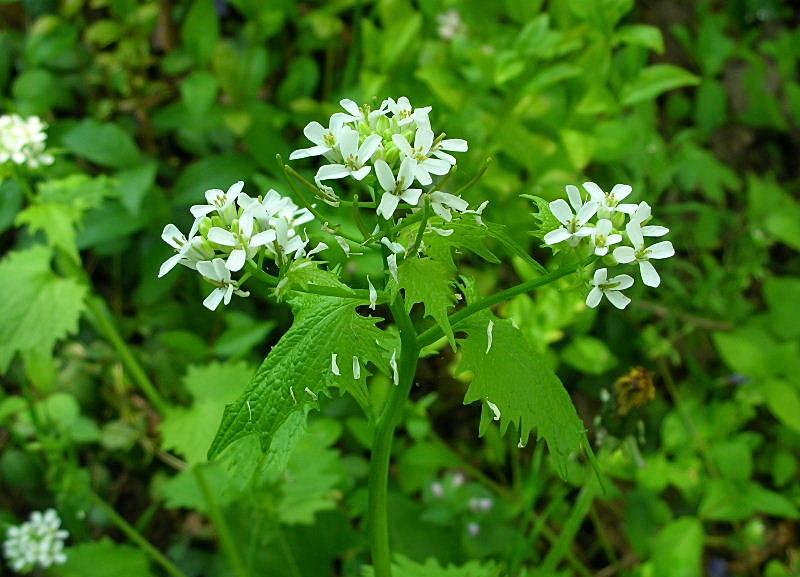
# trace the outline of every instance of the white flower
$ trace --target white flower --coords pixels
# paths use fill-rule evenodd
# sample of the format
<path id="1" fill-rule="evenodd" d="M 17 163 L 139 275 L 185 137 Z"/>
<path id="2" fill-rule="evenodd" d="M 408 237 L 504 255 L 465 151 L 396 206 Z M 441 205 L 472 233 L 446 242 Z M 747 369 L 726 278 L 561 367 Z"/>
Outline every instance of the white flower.
<path id="1" fill-rule="evenodd" d="M 448 173 L 452 165 L 445 160 L 431 157 L 431 148 L 433 144 L 434 134 L 431 130 L 425 127 L 418 127 L 415 133 L 413 149 L 403 134 L 394 134 L 391 138 L 403 157 L 410 157 L 416 160 L 415 175 L 420 184 L 429 186 L 432 182 L 431 174 L 442 176 Z"/>
<path id="2" fill-rule="evenodd" d="M 376 133 L 365 138 L 359 147 L 359 133 L 346 125 L 340 131 L 338 135 L 339 140 L 338 149 L 342 158 L 342 164 L 333 164 L 325 165 L 319 168 L 315 178 L 318 183 L 324 180 L 345 178 L 351 176 L 357 180 L 361 180 L 369 174 L 371 167 L 365 163 L 375 154 L 382 141 L 382 137 Z"/>
<path id="3" fill-rule="evenodd" d="M 634 222 L 640 225 L 641 229 L 642 235 L 646 237 L 660 237 L 669 233 L 669 229 L 663 226 L 649 225 L 644 224 L 650 221 L 652 217 L 652 213 L 650 205 L 646 202 L 642 201 L 630 217 L 630 222 Z"/>
<path id="4" fill-rule="evenodd" d="M 404 246 L 400 243 L 391 241 L 388 237 L 381 237 L 380 242 L 384 245 L 394 254 L 405 254 L 406 250 Z"/>
<path id="5" fill-rule="evenodd" d="M 548 246 L 568 241 L 571 246 L 576 246 L 581 238 L 592 234 L 592 228 L 584 226 L 598 210 L 597 202 L 591 201 L 584 203 L 577 187 L 568 184 L 566 188 L 569 199 L 569 205 L 564 199 L 557 199 L 549 204 L 549 208 L 558 221 L 563 225 L 559 228 L 548 232 L 544 237 L 544 241 Z"/>
<path id="6" fill-rule="evenodd" d="M 440 191 L 435 191 L 429 194 L 432 210 L 443 219 L 449 223 L 452 219 L 451 209 L 462 214 L 468 211 L 468 203 L 462 198 L 452 194 Z M 481 211 L 485 205 L 482 205 Z"/>
<path id="7" fill-rule="evenodd" d="M 389 110 L 393 113 L 393 117 L 397 122 L 398 126 L 404 126 L 414 122 L 418 126 L 430 127 L 429 114 L 432 110 L 431 106 L 414 109 L 406 96 L 400 96 L 397 101 L 391 98 L 387 99 L 387 103 Z"/>
<path id="8" fill-rule="evenodd" d="M 398 271 L 397 258 L 397 254 L 392 254 L 387 256 L 386 260 L 387 262 L 387 266 L 392 277 L 396 282 L 399 282 Z"/>
<path id="9" fill-rule="evenodd" d="M 599 256 L 604 256 L 608 253 L 610 245 L 616 244 L 622 241 L 622 236 L 616 233 L 612 234 L 612 222 L 607 219 L 602 219 L 598 221 L 591 234 L 593 244 L 595 248 L 594 253 Z"/>
<path id="10" fill-rule="evenodd" d="M 455 9 L 451 9 L 443 13 L 438 14 L 436 18 L 438 27 L 437 30 L 440 37 L 445 40 L 451 40 L 460 35 L 463 34 L 464 28 L 459 11 Z"/>
<path id="11" fill-rule="evenodd" d="M 343 113 L 337 113 L 331 116 L 328 128 L 323 127 L 319 122 L 313 121 L 306 125 L 303 131 L 307 139 L 316 145 L 308 148 L 295 150 L 290 154 L 289 159 L 293 160 L 316 156 L 325 155 L 334 151 L 338 144 L 338 135 L 344 123 L 351 118 Z"/>
<path id="12" fill-rule="evenodd" d="M 608 280 L 608 268 L 602 268 L 595 271 L 592 283 L 593 287 L 589 293 L 586 300 L 586 305 L 592 308 L 597 307 L 604 295 L 617 309 L 624 309 L 632 300 L 620 291 L 631 287 L 634 283 L 633 278 L 626 274 L 618 275 Z"/>
<path id="13" fill-rule="evenodd" d="M 223 300 L 225 305 L 229 304 L 233 294 L 244 297 L 249 296 L 249 292 L 239 290 L 237 281 L 232 281 L 230 271 L 221 258 L 216 258 L 211 261 L 204 261 L 197 263 L 197 270 L 206 280 L 217 287 L 209 294 L 203 302 L 203 305 L 210 310 L 215 310 Z"/>
<path id="14" fill-rule="evenodd" d="M 32 116 L 25 119 L 15 114 L 0 116 L 0 165 L 9 162 L 18 165 L 24 165 L 31 169 L 35 169 L 42 165 L 51 165 L 54 161 L 53 156 L 45 152 L 46 132 L 47 125 L 36 116 Z"/>
<path id="15" fill-rule="evenodd" d="M 176 254 L 169 258 L 161 265 L 158 276 L 160 278 L 164 276 L 178 264 L 181 264 L 191 269 L 196 269 L 196 265 L 199 261 L 208 260 L 214 257 L 214 252 L 205 240 L 201 237 L 193 236 L 191 232 L 188 240 L 174 224 L 167 224 L 164 229 L 161 238 L 176 251 Z"/>
<path id="16" fill-rule="evenodd" d="M 605 193 L 599 186 L 593 182 L 586 182 L 582 185 L 589 193 L 592 200 L 598 204 L 598 213 L 601 218 L 609 218 L 613 213 L 618 212 L 628 214 L 632 214 L 636 209 L 636 204 L 620 204 L 620 202 L 630 195 L 632 191 L 632 187 L 624 184 L 616 184 L 609 193 Z"/>
<path id="17" fill-rule="evenodd" d="M 307 239 L 304 240 L 295 230 L 287 219 L 281 218 L 275 220 L 273 224 L 276 235 L 276 242 L 283 255 L 295 259 L 300 258 L 305 255 L 305 248 L 308 243 Z"/>
<path id="18" fill-rule="evenodd" d="M 452 165 L 456 165 L 456 158 L 444 151 L 457 152 L 466 152 L 468 149 L 468 144 L 466 140 L 462 139 L 444 139 L 433 144 L 431 148 L 431 154 L 438 158 L 446 161 Z"/>
<path id="19" fill-rule="evenodd" d="M 649 247 L 645 246 L 642 230 L 638 222 L 632 221 L 625 227 L 633 247 L 623 246 L 615 249 L 613 255 L 619 262 L 624 264 L 634 262 L 638 263 L 642 280 L 646 286 L 658 287 L 660 283 L 660 276 L 650 261 L 652 259 L 663 259 L 672 257 L 675 253 L 672 243 L 668 241 L 659 242 Z"/>
<path id="20" fill-rule="evenodd" d="M 417 162 L 412 157 L 406 157 L 401 163 L 396 180 L 389 165 L 383 160 L 376 160 L 374 164 L 375 171 L 379 182 L 384 191 L 376 212 L 385 219 L 391 218 L 401 199 L 410 205 L 417 206 L 422 190 L 418 188 L 409 188 L 414 181 L 414 173 Z"/>
<path id="21" fill-rule="evenodd" d="M 253 212 L 245 211 L 235 224 L 233 231 L 217 227 L 211 228 L 208 233 L 208 240 L 217 244 L 232 249 L 225 264 L 228 270 L 234 272 L 241 270 L 245 263 L 246 259 L 254 253 L 256 248 L 263 246 L 276 240 L 276 231 L 271 229 L 266 230 L 253 235 L 254 219 Z"/>
<path id="22" fill-rule="evenodd" d="M 339 104 L 346 110 L 347 114 L 344 115 L 346 122 L 359 122 L 366 121 L 371 125 L 380 117 L 384 115 L 388 112 L 388 101 L 384 101 L 379 109 L 373 111 L 369 111 L 367 115 L 364 114 L 366 107 L 364 108 L 359 107 L 357 103 L 349 99 L 342 99 Z"/>
<path id="23" fill-rule="evenodd" d="M 197 220 L 216 211 L 226 224 L 230 224 L 236 217 L 237 213 L 235 204 L 244 186 L 244 181 L 238 181 L 229 187 L 227 191 L 219 189 L 210 189 L 205 192 L 205 197 L 208 203 L 204 205 L 195 205 L 190 208 L 191 213 Z"/>
<path id="24" fill-rule="evenodd" d="M 51 566 L 65 563 L 67 558 L 64 552 L 64 542 L 70 534 L 65 530 L 61 529 L 61 521 L 54 509 L 49 509 L 42 513 L 37 511 L 31 514 L 28 521 L 19 526 L 10 527 L 6 533 L 6 539 L 3 545 L 4 555 L 15 572 L 30 572 L 38 566 L 45 569 Z"/>

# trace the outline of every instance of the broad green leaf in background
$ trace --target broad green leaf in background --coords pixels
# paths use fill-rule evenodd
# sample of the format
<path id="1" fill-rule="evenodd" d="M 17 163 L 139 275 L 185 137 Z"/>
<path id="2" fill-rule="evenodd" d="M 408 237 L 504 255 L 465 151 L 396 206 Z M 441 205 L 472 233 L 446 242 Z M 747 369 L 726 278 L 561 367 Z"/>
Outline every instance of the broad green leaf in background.
<path id="1" fill-rule="evenodd" d="M 464 400 L 465 405 L 479 400 L 482 404 L 481 432 L 496 416 L 488 403 L 495 405 L 499 411 L 500 429 L 504 433 L 512 424 L 521 444 L 527 443 L 531 430 L 536 429 L 538 439 L 545 440 L 558 470 L 563 474 L 570 455 L 586 445 L 585 427 L 578 416 L 570 398 L 561 382 L 510 320 L 502 320 L 487 312 L 475 316 L 468 322 L 459 325 L 457 329 L 466 331 L 468 337 L 459 340 L 462 357 L 455 374 L 472 373 L 472 378 Z M 488 324 L 493 323 L 491 348 L 488 341 Z"/>
<path id="2" fill-rule="evenodd" d="M 57 569 L 58 577 L 152 577 L 147 556 L 142 550 L 131 546 L 117 544 L 106 538 L 100 541 L 91 543 L 83 543 L 66 549 L 67 563 Z"/>
<path id="3" fill-rule="evenodd" d="M 477 561 L 470 561 L 464 565 L 458 566 L 451 564 L 444 566 L 434 559 L 430 558 L 423 562 L 415 561 L 399 554 L 394 557 L 392 572 L 396 577 L 499 577 L 503 574 L 500 567 L 491 561 L 484 563 Z M 370 565 L 363 569 L 363 577 L 374 577 L 374 570 Z"/>
<path id="4" fill-rule="evenodd" d="M 663 529 L 655 539 L 652 548 L 653 574 L 662 577 L 699 577 L 703 576 L 702 562 L 704 546 L 704 533 L 702 523 L 698 520 L 687 516 L 673 521 Z"/>
<path id="5" fill-rule="evenodd" d="M 667 91 L 686 86 L 693 86 L 699 84 L 700 80 L 697 76 L 680 67 L 668 64 L 656 64 L 642 70 L 637 77 L 625 86 L 622 92 L 622 104 L 631 105 L 653 99 Z"/>
<path id="6" fill-rule="evenodd" d="M 115 168 L 130 168 L 140 162 L 140 153 L 131 135 L 118 125 L 113 123 L 102 123 L 92 119 L 85 119 L 63 136 L 63 141 L 65 146 L 76 155 L 99 165 Z"/>
<path id="7" fill-rule="evenodd" d="M 399 288 L 404 291 L 406 304 L 409 311 L 415 303 L 423 303 L 425 310 L 425 315 L 433 318 L 443 331 L 455 350 L 455 339 L 448 318 L 448 310 L 454 306 L 456 299 L 453 289 L 453 271 L 447 264 L 428 258 L 408 258 L 402 262 L 398 268 Z"/>
<path id="8" fill-rule="evenodd" d="M 314 402 L 316 396 L 326 393 L 329 387 L 334 386 L 351 393 L 361 402 L 366 402 L 365 379 L 369 373 L 368 364 L 391 376 L 388 360 L 392 350 L 396 347 L 395 340 L 374 325 L 380 320 L 376 317 L 364 317 L 356 312 L 356 307 L 365 303 L 359 300 L 311 295 L 298 295 L 289 299 L 295 316 L 292 326 L 269 353 L 244 392 L 236 402 L 226 406 L 221 424 L 209 451 L 209 458 L 213 458 L 233 442 L 245 436 L 258 434 L 264 452 L 269 448 L 273 435 L 291 414 Z M 334 353 L 337 357 L 336 367 L 340 375 L 334 375 L 332 359 Z"/>
<path id="9" fill-rule="evenodd" d="M 189 52 L 197 61 L 199 65 L 204 66 L 209 63 L 219 36 L 219 21 L 215 4 L 213 0 L 195 0 L 188 12 L 182 26 L 181 35 L 185 46 Z"/>
<path id="10" fill-rule="evenodd" d="M 204 462 L 223 413 L 224 406 L 237 398 L 248 383 L 253 373 L 253 369 L 244 362 L 215 363 L 203 366 L 191 366 L 187 372 L 184 383 L 192 398 L 191 407 L 170 408 L 160 426 L 163 447 L 168 450 L 173 450 L 186 460 L 189 465 Z"/>
<path id="11" fill-rule="evenodd" d="M 794 387 L 787 382 L 780 380 L 770 379 L 763 386 L 763 391 L 767 406 L 777 419 L 795 432 L 800 433 L 800 392 L 798 387 Z"/>
<path id="12" fill-rule="evenodd" d="M 0 373 L 6 371 L 15 353 L 33 350 L 51 352 L 56 342 L 77 331 L 79 318 L 84 306 L 86 288 L 75 281 L 57 276 L 50 268 L 51 252 L 47 247 L 37 246 L 32 248 L 9 253 L 0 263 L 0 278 L 4 279 L 5 290 L 4 298 L 0 300 Z"/>

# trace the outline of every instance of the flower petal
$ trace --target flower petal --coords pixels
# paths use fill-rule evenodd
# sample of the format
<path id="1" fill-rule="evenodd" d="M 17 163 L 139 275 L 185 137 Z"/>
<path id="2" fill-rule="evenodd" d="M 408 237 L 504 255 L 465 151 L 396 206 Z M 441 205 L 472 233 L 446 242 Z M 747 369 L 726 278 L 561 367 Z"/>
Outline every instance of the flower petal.
<path id="1" fill-rule="evenodd" d="M 626 246 L 622 246 L 615 249 L 613 255 L 619 263 L 626 264 L 632 262 L 636 259 L 635 250 L 631 247 Z"/>
<path id="2" fill-rule="evenodd" d="M 210 310 L 214 311 L 219 305 L 223 298 L 225 294 L 225 290 L 222 288 L 217 288 L 210 293 L 203 302 L 203 305 Z"/>
<path id="3" fill-rule="evenodd" d="M 243 268 L 246 258 L 246 251 L 243 249 L 234 249 L 230 254 L 226 262 L 227 269 L 233 272 L 237 272 Z"/>
<path id="4" fill-rule="evenodd" d="M 388 220 L 393 214 L 399 202 L 399 198 L 389 192 L 384 192 L 381 198 L 379 205 L 376 210 L 377 214 Z"/>
<path id="5" fill-rule="evenodd" d="M 648 257 L 652 259 L 665 259 L 674 256 L 675 252 L 673 245 L 670 241 L 662 241 L 649 247 L 647 251 Z"/>
<path id="6" fill-rule="evenodd" d="M 620 201 L 624 199 L 630 195 L 632 191 L 632 187 L 630 185 L 622 184 L 615 184 L 610 193 L 616 201 Z"/>
<path id="7" fill-rule="evenodd" d="M 207 237 L 210 241 L 223 246 L 236 246 L 238 242 L 236 236 L 228 230 L 218 227 L 212 227 L 208 233 Z"/>
<path id="8" fill-rule="evenodd" d="M 666 227 L 655 225 L 648 225 L 641 228 L 643 236 L 648 237 L 660 237 L 665 235 L 669 233 L 669 229 Z"/>
<path id="9" fill-rule="evenodd" d="M 439 147 L 442 150 L 457 152 L 466 152 L 468 149 L 468 144 L 466 140 L 462 139 L 445 139 L 440 142 Z"/>
<path id="10" fill-rule="evenodd" d="M 602 300 L 603 293 L 601 289 L 595 287 L 590 290 L 587 296 L 586 301 L 586 305 L 591 308 L 596 308 Z"/>
<path id="11" fill-rule="evenodd" d="M 158 278 L 161 278 L 174 268 L 180 261 L 184 256 L 181 254 L 175 254 L 164 262 L 159 269 Z"/>
<path id="12" fill-rule="evenodd" d="M 405 156 L 413 156 L 413 150 L 411 146 L 408 142 L 405 137 L 400 134 L 394 134 L 392 137 L 392 141 L 401 153 Z"/>
<path id="13" fill-rule="evenodd" d="M 584 189 L 589 193 L 591 198 L 596 202 L 600 203 L 604 203 L 606 196 L 605 192 L 594 182 L 584 182 L 583 185 Z"/>
<path id="14" fill-rule="evenodd" d="M 381 187 L 388 192 L 394 192 L 397 184 L 391 169 L 387 163 L 383 159 L 379 159 L 374 162 L 374 169 Z"/>
<path id="15" fill-rule="evenodd" d="M 345 165 L 337 164 L 330 164 L 328 165 L 324 165 L 319 168 L 315 176 L 315 180 L 319 182 L 320 181 L 332 179 L 340 179 L 349 176 L 350 172 Z"/>
<path id="16" fill-rule="evenodd" d="M 566 190 L 570 205 L 571 205 L 576 213 L 580 210 L 583 205 L 583 201 L 579 190 L 576 186 L 572 185 L 567 185 Z"/>
<path id="17" fill-rule="evenodd" d="M 547 233 L 543 238 L 544 242 L 548 245 L 554 245 L 564 241 L 571 237 L 571 234 L 563 227 L 554 230 Z"/>
<path id="18" fill-rule="evenodd" d="M 429 151 L 434 139 L 434 133 L 430 129 L 422 127 L 423 128 L 418 128 L 415 134 L 414 148 L 420 150 L 425 154 Z"/>
<path id="19" fill-rule="evenodd" d="M 639 262 L 640 273 L 644 284 L 651 287 L 658 287 L 660 284 L 660 277 L 654 266 L 648 260 Z"/>
<path id="20" fill-rule="evenodd" d="M 331 148 L 327 146 L 323 145 L 318 145 L 303 149 L 299 149 L 292 152 L 289 157 L 290 160 L 295 160 L 305 158 L 318 156 L 322 155 L 331 150 Z"/>
<path id="21" fill-rule="evenodd" d="M 605 295 L 608 300 L 612 305 L 621 310 L 626 308 L 631 301 L 631 299 L 622 293 L 615 290 L 606 291 Z"/>
<path id="22" fill-rule="evenodd" d="M 549 203 L 550 212 L 558 219 L 558 221 L 565 225 L 569 224 L 574 215 L 567 202 L 563 199 L 558 199 Z"/>
<path id="23" fill-rule="evenodd" d="M 382 137 L 377 134 L 372 134 L 366 138 L 359 148 L 357 157 L 359 164 L 364 164 L 374 155 L 382 141 Z"/>

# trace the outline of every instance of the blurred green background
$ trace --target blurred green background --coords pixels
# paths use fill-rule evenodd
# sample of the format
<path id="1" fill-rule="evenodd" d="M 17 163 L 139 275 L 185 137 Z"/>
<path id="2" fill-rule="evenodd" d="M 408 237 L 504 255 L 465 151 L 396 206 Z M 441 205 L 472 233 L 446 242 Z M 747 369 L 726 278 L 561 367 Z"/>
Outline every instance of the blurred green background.
<path id="1" fill-rule="evenodd" d="M 520 194 L 562 198 L 565 185 L 591 180 L 608 189 L 619 181 L 633 185 L 632 202 L 648 201 L 679 253 L 663 266 L 659 290 L 632 289 L 633 305 L 624 312 L 586 309 L 583 289 L 566 282 L 509 302 L 503 310 L 557 369 L 587 426 L 607 484 L 599 489 L 589 467 L 577 460 L 565 480 L 554 473 L 541 446 L 521 450 L 494 430 L 478 440 L 476 407 L 463 407 L 464 383 L 452 377 L 453 354 L 424 363 L 396 446 L 391 488 L 393 540 L 403 576 L 579 575 L 657 577 L 800 576 L 800 257 L 800 8 L 791 0 L 677 1 L 660 0 L 332 1 L 0 1 L 0 93 L 4 112 L 40 116 L 50 124 L 48 144 L 58 158 L 37 177 L 77 246 L 91 281 L 170 407 L 157 411 L 128 376 L 107 341 L 86 321 L 48 352 L 21 347 L 0 381 L 0 521 L 15 522 L 33 510 L 55 505 L 71 533 L 68 563 L 47 575 L 136 577 L 161 574 L 90 499 L 91 487 L 191 576 L 232 574 L 208 521 L 210 505 L 192 470 L 201 467 L 254 576 L 360 575 L 368 554 L 364 526 L 368 437 L 365 421 L 348 399 L 330 399 L 312 419 L 305 439 L 244 492 L 219 464 L 202 463 L 225 403 L 237 397 L 262 357 L 290 323 L 289 310 L 257 294 L 211 314 L 200 305 L 207 289 L 196 276 L 179 271 L 157 281 L 158 266 L 171 253 L 158 236 L 167 221 L 188 230 L 188 209 L 207 190 L 244 180 L 251 195 L 273 187 L 289 195 L 275 158 L 305 144 L 301 128 L 336 111 L 341 97 L 363 102 L 405 95 L 417 106 L 431 105 L 434 126 L 471 144 L 452 181 L 465 184 L 489 157 L 492 166 L 466 196 L 473 206 L 488 198 L 487 218 L 502 224 L 543 263 L 548 255 L 530 235 L 533 208 Z M 4 254 L 42 241 L 18 183 L 8 178 L 0 183 L 0 246 Z M 466 256 L 461 264 L 485 294 L 535 274 L 522 260 L 509 260 L 498 268 Z M 22 388 L 30 386 L 54 433 L 48 444 L 36 440 L 20 398 Z M 325 255 L 358 280 L 380 263 L 347 259 L 336 248 Z M 322 207 L 331 217 L 351 223 L 349 214 Z M 310 177 L 315 167 L 303 160 L 294 166 Z M 0 358 L 15 356 L 8 341 Z M 388 384 L 374 382 L 377 396 Z"/>

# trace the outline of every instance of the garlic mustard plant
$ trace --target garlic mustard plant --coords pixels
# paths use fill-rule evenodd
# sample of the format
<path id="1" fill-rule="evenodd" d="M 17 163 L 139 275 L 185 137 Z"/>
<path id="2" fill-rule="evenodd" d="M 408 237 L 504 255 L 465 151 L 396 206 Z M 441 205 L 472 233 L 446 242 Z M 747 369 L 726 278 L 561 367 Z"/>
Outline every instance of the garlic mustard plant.
<path id="1" fill-rule="evenodd" d="M 27 573 L 39 568 L 44 569 L 65 563 L 67 559 L 64 549 L 64 543 L 70 534 L 65 530 L 61 529 L 61 520 L 54 509 L 49 509 L 43 512 L 38 511 L 31 513 L 28 521 L 18 526 L 13 526 L 7 529 L 3 549 L 4 555 L 12 569 L 18 573 Z"/>
<path id="2" fill-rule="evenodd" d="M 43 165 L 51 165 L 54 161 L 53 156 L 46 151 L 46 131 L 47 125 L 39 118 L 35 116 L 23 118 L 16 114 L 0 115 L 0 165 L 7 163 L 23 166 L 31 169 L 35 169 Z"/>
<path id="3" fill-rule="evenodd" d="M 207 203 L 192 206 L 193 226 L 186 237 L 173 225 L 166 225 L 162 237 L 176 252 L 162 265 L 162 275 L 180 265 L 197 271 L 214 288 L 203 303 L 209 310 L 255 293 L 290 303 L 294 317 L 292 326 L 272 349 L 240 399 L 228 405 L 208 454 L 211 460 L 235 448 L 241 440 L 257 434 L 265 451 L 294 413 L 306 414 L 335 389 L 352 396 L 371 423 L 373 434 L 369 481 L 368 523 L 375 576 L 387 577 L 392 573 L 386 498 L 392 440 L 414 381 L 419 357 L 449 347 L 459 352 L 456 373 L 471 376 L 464 402 L 482 404 L 480 434 L 494 424 L 504 433 L 512 430 L 516 445 L 525 447 L 532 432 L 547 443 L 554 465 L 563 473 L 570 458 L 589 449 L 582 424 L 562 383 L 512 322 L 494 314 L 490 307 L 568 276 L 586 281 L 586 305 L 595 308 L 605 296 L 616 308 L 625 308 L 631 299 L 622 293 L 635 283 L 629 274 L 608 273 L 610 268 L 637 263 L 645 285 L 659 284 L 650 260 L 673 255 L 669 240 L 646 246 L 644 236 L 663 236 L 668 230 L 650 224 L 650 206 L 623 203 L 633 190 L 620 184 L 607 193 L 594 183 L 566 187 L 567 198 L 548 202 L 532 196 L 539 209 L 532 232 L 561 257 L 562 267 L 548 271 L 506 234 L 502 225 L 486 220 L 487 201 L 473 205 L 464 194 L 479 181 L 488 164 L 484 163 L 460 189 L 451 185 L 453 173 L 469 151 L 468 142 L 436 130 L 431 106 L 416 106 L 403 96 L 360 105 L 346 98 L 326 122 L 312 121 L 302 131 L 313 146 L 291 152 L 290 161 L 320 161 L 311 179 L 279 160 L 292 197 L 270 190 L 262 196 L 249 196 L 241 182 L 205 193 Z M 492 295 L 480 297 L 473 281 L 458 269 L 456 256 L 467 252 L 493 263 L 501 262 L 492 245 L 526 261 L 540 276 Z M 384 274 L 360 277 L 355 288 L 343 280 L 341 268 L 329 266 L 323 258 L 330 246 L 339 248 L 356 274 L 361 256 L 380 256 Z M 376 404 L 369 389 L 374 374 L 381 372 L 392 385 L 387 402 Z M 479 513 L 491 509 L 492 501 L 478 500 L 473 507 Z M 314 220 L 317 224 L 314 244 L 303 226 Z M 474 537 L 481 530 L 477 522 L 467 532 Z M 343 225 L 354 222 L 358 233 Z"/>

